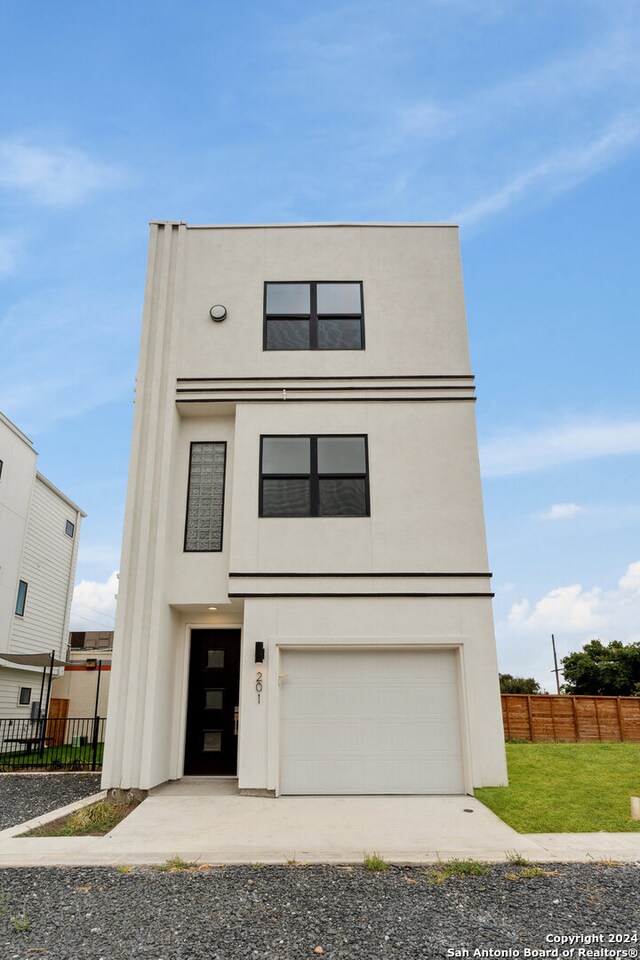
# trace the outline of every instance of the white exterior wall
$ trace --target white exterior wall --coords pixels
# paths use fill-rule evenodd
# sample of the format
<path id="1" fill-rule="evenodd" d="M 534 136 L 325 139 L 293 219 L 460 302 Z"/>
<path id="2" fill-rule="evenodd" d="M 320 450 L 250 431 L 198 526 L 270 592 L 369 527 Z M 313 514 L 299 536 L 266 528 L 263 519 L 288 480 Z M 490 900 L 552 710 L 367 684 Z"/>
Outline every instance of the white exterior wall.
<path id="1" fill-rule="evenodd" d="M 278 792 L 278 658 L 285 645 L 435 646 L 455 650 L 459 678 L 466 788 L 506 782 L 501 716 L 458 241 L 456 228 L 368 226 L 195 228 L 177 224 L 152 224 L 123 549 L 103 786 L 144 788 L 183 775 L 190 628 L 236 626 L 242 629 L 239 752 L 239 788 Z M 259 437 L 266 434 L 358 433 L 368 436 L 371 516 L 364 518 L 258 518 Z M 366 350 L 263 352 L 263 282 L 278 280 L 363 280 Z M 190 442 L 227 442 L 223 550 L 218 553 L 184 553 L 183 544 Z M 256 703 L 254 644 L 258 639 L 266 644 L 264 696 Z M 207 314 L 213 302 L 227 306 L 227 320 L 214 325 Z M 306 578 L 287 578 L 286 573 L 317 574 Z"/>
<path id="2" fill-rule="evenodd" d="M 31 443 L 19 429 L 0 414 L 0 460 L 4 461 L 0 481 L 0 653 L 18 654 L 49 653 L 55 649 L 57 657 L 64 656 L 79 540 L 82 511 L 36 470 L 37 454 Z M 30 670 L 0 660 L 0 717 L 29 717 L 30 705 L 17 705 L 20 686 L 32 687 L 32 700 L 39 700 L 42 675 L 42 669 Z M 15 614 L 19 580 L 28 583 L 24 617 Z M 75 524 L 74 539 L 65 535 L 65 525 L 67 518 Z"/>
<path id="3" fill-rule="evenodd" d="M 35 479 L 37 454 L 28 438 L 0 413 L 0 460 L 4 461 L 0 480 L 0 653 L 9 651 L 9 644 L 15 612 L 18 582 L 20 578 L 20 569 L 32 491 Z"/>
<path id="4" fill-rule="evenodd" d="M 24 617 L 14 617 L 11 639 L 11 652 L 19 654 L 56 652 L 56 657 L 65 657 L 70 607 L 75 575 L 76 559 L 82 513 L 41 475 L 37 473 L 33 488 L 19 578 L 28 583 Z M 65 534 L 65 527 L 67 519 L 75 524 L 75 533 L 73 539 Z"/>
<path id="5" fill-rule="evenodd" d="M 0 667 L 0 718 L 18 718 L 29 719 L 31 711 L 30 704 L 24 705 L 19 704 L 19 694 L 21 686 L 31 688 L 31 700 L 37 702 L 39 698 L 42 679 L 42 670 L 34 671 L 16 668 L 10 668 L 8 664 Z"/>

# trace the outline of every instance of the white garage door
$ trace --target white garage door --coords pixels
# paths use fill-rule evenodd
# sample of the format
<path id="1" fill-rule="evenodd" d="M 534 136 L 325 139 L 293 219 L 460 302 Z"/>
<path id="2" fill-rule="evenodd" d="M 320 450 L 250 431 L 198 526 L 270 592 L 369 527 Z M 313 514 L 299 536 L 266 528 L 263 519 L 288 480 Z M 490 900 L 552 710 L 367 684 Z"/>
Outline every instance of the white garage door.
<path id="1" fill-rule="evenodd" d="M 464 792 L 458 700 L 456 656 L 451 650 L 365 649 L 282 651 L 280 675 L 281 757 L 281 793 L 286 794 L 452 794 Z"/>

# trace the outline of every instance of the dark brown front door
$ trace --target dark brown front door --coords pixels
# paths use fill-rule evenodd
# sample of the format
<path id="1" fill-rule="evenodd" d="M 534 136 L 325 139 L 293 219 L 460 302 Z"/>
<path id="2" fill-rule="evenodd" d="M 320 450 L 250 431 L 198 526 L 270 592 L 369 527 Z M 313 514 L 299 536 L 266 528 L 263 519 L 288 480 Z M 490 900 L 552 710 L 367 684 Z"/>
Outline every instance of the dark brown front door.
<path id="1" fill-rule="evenodd" d="M 240 630 L 192 630 L 191 635 L 191 646 L 184 775 L 235 775 L 237 768 L 237 740 L 240 649 Z"/>

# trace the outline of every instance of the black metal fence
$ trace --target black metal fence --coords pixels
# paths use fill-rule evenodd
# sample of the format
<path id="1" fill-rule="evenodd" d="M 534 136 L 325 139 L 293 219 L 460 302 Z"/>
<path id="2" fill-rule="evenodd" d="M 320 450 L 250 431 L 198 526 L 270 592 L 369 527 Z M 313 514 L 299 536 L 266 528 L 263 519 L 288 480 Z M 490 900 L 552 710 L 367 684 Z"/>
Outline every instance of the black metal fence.
<path id="1" fill-rule="evenodd" d="M 0 718 L 0 771 L 33 770 L 63 770 L 76 771 L 101 769 L 106 718 L 96 717 L 85 718 L 54 718 L 35 720 L 24 718 Z"/>

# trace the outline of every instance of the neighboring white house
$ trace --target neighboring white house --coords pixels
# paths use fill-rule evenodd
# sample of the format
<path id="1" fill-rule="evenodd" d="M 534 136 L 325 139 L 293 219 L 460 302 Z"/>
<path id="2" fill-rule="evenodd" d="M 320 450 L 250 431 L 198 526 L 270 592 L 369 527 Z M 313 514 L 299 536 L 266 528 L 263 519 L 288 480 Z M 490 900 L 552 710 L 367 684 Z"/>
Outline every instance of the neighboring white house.
<path id="1" fill-rule="evenodd" d="M 37 454 L 28 438 L 0 413 L 0 657 L 4 654 L 21 656 L 56 653 L 54 657 L 64 659 L 65 654 L 81 520 L 86 514 L 36 470 Z M 43 670 L 13 663 L 0 658 L 0 717 L 30 717 L 32 703 L 39 703 Z"/>
<path id="2" fill-rule="evenodd" d="M 118 604 L 103 787 L 144 788 L 185 775 L 237 775 L 240 791 L 275 794 L 453 794 L 507 782 L 474 413 L 474 381 L 470 370 L 457 228 L 445 225 L 300 225 L 197 227 L 175 222 L 152 223 Z"/>

